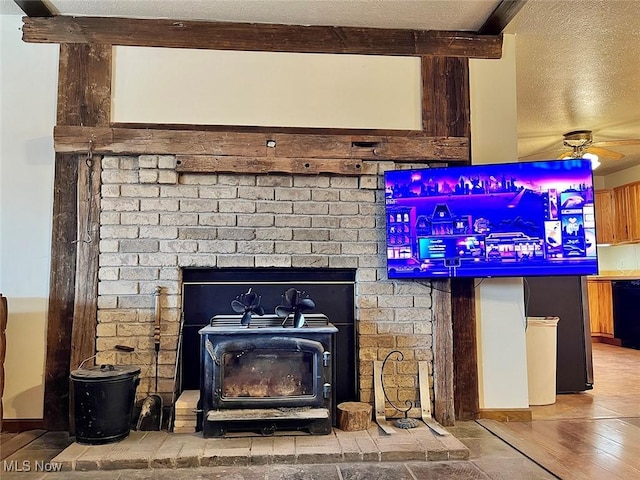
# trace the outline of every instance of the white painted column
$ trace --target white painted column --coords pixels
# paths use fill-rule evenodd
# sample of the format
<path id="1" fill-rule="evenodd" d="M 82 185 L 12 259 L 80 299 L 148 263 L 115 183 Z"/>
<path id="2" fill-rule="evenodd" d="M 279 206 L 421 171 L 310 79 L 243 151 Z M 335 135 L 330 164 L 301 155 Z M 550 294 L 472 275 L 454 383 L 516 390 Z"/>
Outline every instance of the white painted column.
<path id="1" fill-rule="evenodd" d="M 481 409 L 505 409 L 528 408 L 528 396 L 523 279 L 518 278 L 485 279 L 477 288 L 476 297 L 479 388 L 479 405 Z M 517 162 L 517 132 L 515 36 L 505 34 L 502 59 L 496 60 L 470 60 L 470 69 L 472 164 Z"/>

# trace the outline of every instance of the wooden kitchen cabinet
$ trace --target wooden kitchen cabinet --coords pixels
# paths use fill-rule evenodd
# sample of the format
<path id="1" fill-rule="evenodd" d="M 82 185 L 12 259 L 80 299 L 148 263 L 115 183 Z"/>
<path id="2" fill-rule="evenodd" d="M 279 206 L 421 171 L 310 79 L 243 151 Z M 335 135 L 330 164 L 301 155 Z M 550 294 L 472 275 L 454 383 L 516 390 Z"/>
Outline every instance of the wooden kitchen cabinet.
<path id="1" fill-rule="evenodd" d="M 629 184 L 620 186 L 613 189 L 614 216 L 615 220 L 614 237 L 616 243 L 640 241 L 640 182 L 636 182 Z"/>
<path id="2" fill-rule="evenodd" d="M 595 192 L 595 210 L 596 228 L 597 244 L 611 244 L 615 243 L 615 229 L 614 206 L 613 198 L 611 190 L 600 190 Z"/>
<path id="3" fill-rule="evenodd" d="M 640 182 L 635 182 L 635 183 L 628 185 L 629 204 L 629 226 L 630 236 L 632 241 L 640 241 Z"/>
<path id="4" fill-rule="evenodd" d="M 613 302 L 611 281 L 607 280 L 587 279 L 587 285 L 588 301 L 591 332 L 592 339 L 609 343 L 615 343 L 614 339 L 613 320 Z"/>

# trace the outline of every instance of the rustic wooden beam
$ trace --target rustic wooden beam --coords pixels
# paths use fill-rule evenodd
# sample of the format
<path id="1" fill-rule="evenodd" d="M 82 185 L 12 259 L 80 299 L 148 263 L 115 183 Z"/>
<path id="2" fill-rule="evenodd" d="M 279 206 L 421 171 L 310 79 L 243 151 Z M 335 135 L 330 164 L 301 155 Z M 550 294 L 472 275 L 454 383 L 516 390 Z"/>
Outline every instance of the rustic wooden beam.
<path id="1" fill-rule="evenodd" d="M 437 137 L 390 137 L 335 135 L 283 134 L 180 130 L 143 129 L 98 127 L 58 126 L 54 130 L 54 149 L 59 153 L 85 152 L 90 144 L 96 154 L 136 155 L 143 154 L 230 156 L 252 158 L 308 158 L 390 160 L 406 161 L 423 160 L 469 162 L 469 142 L 467 138 Z M 267 141 L 276 143 L 271 147 L 267 147 Z"/>
<path id="2" fill-rule="evenodd" d="M 109 125 L 111 106 L 111 79 L 112 49 L 109 45 L 83 44 L 62 44 L 60 51 L 58 90 L 57 125 L 70 125 L 103 126 Z M 86 154 L 89 144 L 85 144 L 83 150 Z"/>
<path id="3" fill-rule="evenodd" d="M 392 159 L 397 161 L 427 159 L 439 161 L 468 163 L 470 159 L 469 154 L 470 150 L 468 138 L 447 136 L 426 136 L 422 137 L 352 137 L 352 155 L 364 159 Z M 364 143 L 373 144 L 369 147 L 357 147 Z"/>
<path id="4" fill-rule="evenodd" d="M 210 156 L 178 155 L 177 160 L 177 166 L 176 171 L 180 173 L 250 173 L 254 174 L 281 173 L 304 175 L 332 174 L 352 176 L 361 175 L 377 175 L 377 167 L 375 163 L 349 159 L 305 158 L 252 158 L 228 156 Z"/>
<path id="5" fill-rule="evenodd" d="M 434 418 L 443 426 L 452 426 L 455 420 L 454 403 L 453 345 L 451 280 L 432 280 L 433 341 L 434 365 Z"/>
<path id="6" fill-rule="evenodd" d="M 77 369 L 81 362 L 95 354 L 97 317 L 97 307 L 99 252 L 99 230 L 101 175 L 101 158 L 95 155 L 92 159 L 88 158 L 79 162 L 78 171 L 77 212 L 77 238 L 75 288 L 70 364 L 72 369 Z"/>
<path id="7" fill-rule="evenodd" d="M 77 241 L 77 226 L 96 232 L 99 220 L 94 198 L 90 208 L 77 208 L 77 187 L 84 191 L 87 187 L 86 182 L 78 183 L 78 163 L 83 162 L 91 148 L 90 137 L 78 151 L 83 153 L 82 157 L 60 153 L 56 154 L 54 180 L 53 231 L 51 252 L 51 271 L 48 318 L 47 323 L 47 356 L 45 368 L 44 424 L 48 430 L 66 430 L 69 425 L 69 371 L 78 367 L 78 357 L 94 355 L 97 302 L 97 243 L 86 248 Z M 110 115 L 111 77 L 111 47 L 106 45 L 64 44 L 60 46 L 57 125 L 85 125 L 89 126 L 108 125 Z M 100 175 L 95 173 L 92 186 L 95 195 L 100 191 Z M 82 275 L 76 282 L 77 256 L 81 257 L 79 268 Z M 89 265 L 94 260 L 96 265 Z"/>
<path id="8" fill-rule="evenodd" d="M 133 154 L 204 154 L 215 155 L 266 156 L 266 142 L 269 137 L 264 134 L 197 131 L 188 130 L 182 131 L 99 127 L 58 126 L 54 127 L 54 146 L 57 152 L 83 152 L 91 141 L 94 153 L 122 155 Z"/>
<path id="9" fill-rule="evenodd" d="M 425 136 L 445 136 L 470 138 L 470 108 L 468 59 L 458 58 L 422 57 L 422 63 L 423 99 L 422 112 L 423 132 Z"/>
<path id="10" fill-rule="evenodd" d="M 495 9 L 478 31 L 479 34 L 484 35 L 497 35 L 502 33 L 506 27 L 527 2 L 527 0 L 503 0 Z"/>
<path id="11" fill-rule="evenodd" d="M 426 55 L 477 58 L 500 58 L 502 51 L 502 36 L 484 36 L 466 32 L 459 32 L 347 27 L 188 21 L 179 20 L 57 16 L 50 18 L 24 18 L 23 41 L 35 43 L 79 43 L 226 50 L 307 53 L 418 56 Z"/>
<path id="12" fill-rule="evenodd" d="M 461 420 L 475 418 L 478 408 L 477 363 L 475 352 L 475 305 L 473 283 L 465 279 L 453 279 L 451 283 L 452 293 L 447 297 L 443 292 L 437 291 L 438 303 L 446 303 L 435 308 L 436 300 L 434 296 L 434 314 L 439 325 L 434 327 L 435 372 L 441 377 L 437 382 L 438 388 L 435 392 L 436 398 L 436 418 L 441 422 L 452 422 L 454 417 Z M 422 57 L 423 98 L 422 105 L 423 133 L 427 136 L 442 136 L 470 138 L 470 104 L 468 59 L 448 58 Z M 463 147 L 467 149 L 464 156 L 470 164 L 470 145 L 467 141 Z M 441 282 L 434 282 L 434 288 L 449 290 L 449 287 L 438 286 Z"/>
<path id="13" fill-rule="evenodd" d="M 451 279 L 452 299 L 453 350 L 454 386 L 454 399 L 455 419 L 464 421 L 477 419 L 479 411 L 477 353 L 475 303 L 475 290 L 474 279 L 464 278 Z"/>
<path id="14" fill-rule="evenodd" d="M 78 171 L 78 161 L 75 155 L 57 153 L 55 161 L 52 229 L 52 243 L 47 330 L 44 403 L 44 424 L 46 429 L 54 431 L 67 430 L 69 423 L 69 380 L 71 349 L 72 322 L 74 307 L 76 263 L 76 247 L 75 243 L 77 230 L 76 207 L 76 186 Z"/>

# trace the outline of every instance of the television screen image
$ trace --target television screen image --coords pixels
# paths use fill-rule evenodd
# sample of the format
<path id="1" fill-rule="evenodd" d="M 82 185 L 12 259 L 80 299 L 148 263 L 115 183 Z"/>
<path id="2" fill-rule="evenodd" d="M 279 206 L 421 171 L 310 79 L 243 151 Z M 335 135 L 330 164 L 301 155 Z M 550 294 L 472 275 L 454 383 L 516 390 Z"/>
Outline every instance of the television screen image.
<path id="1" fill-rule="evenodd" d="M 387 269 L 389 278 L 510 277 L 544 275 L 589 275 L 597 273 L 593 175 L 590 161 L 581 158 L 531 162 L 389 171 L 385 173 L 385 205 L 387 242 Z"/>

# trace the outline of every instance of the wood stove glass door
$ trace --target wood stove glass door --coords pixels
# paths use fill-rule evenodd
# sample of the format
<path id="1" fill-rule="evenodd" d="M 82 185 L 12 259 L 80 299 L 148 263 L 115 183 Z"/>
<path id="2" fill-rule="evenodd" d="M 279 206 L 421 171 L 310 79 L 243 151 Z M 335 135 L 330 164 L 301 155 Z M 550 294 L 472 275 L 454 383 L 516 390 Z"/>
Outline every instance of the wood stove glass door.
<path id="1" fill-rule="evenodd" d="M 224 341 L 217 344 L 214 349 L 219 371 L 214 373 L 214 405 L 218 408 L 232 408 L 294 406 L 318 406 L 323 404 L 323 386 L 330 381 L 330 370 L 326 364 L 323 345 L 319 342 L 307 339 L 283 337 L 268 338 Z"/>

